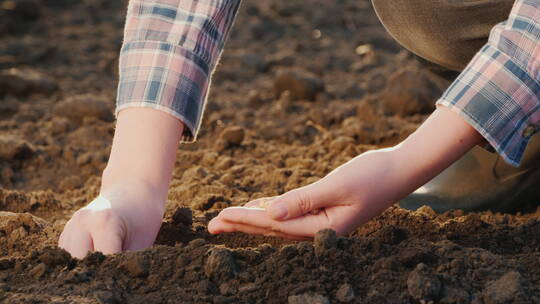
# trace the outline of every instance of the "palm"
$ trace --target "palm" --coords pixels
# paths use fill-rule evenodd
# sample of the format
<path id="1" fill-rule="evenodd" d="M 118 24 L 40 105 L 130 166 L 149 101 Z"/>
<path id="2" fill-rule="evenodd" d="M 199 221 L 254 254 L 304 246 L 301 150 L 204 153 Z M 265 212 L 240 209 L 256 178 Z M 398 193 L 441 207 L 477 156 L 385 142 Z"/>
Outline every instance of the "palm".
<path id="1" fill-rule="evenodd" d="M 304 239 L 313 237 L 317 231 L 327 228 L 335 230 L 338 234 L 342 235 L 347 233 L 356 226 L 358 221 L 357 216 L 357 211 L 355 205 L 339 205 L 320 209 L 317 213 L 306 213 L 300 216 L 290 219 L 282 221 L 274 220 L 265 209 L 261 207 L 257 200 L 247 204 L 243 207 L 234 207 L 225 209 L 215 218 L 209 223 L 209 229 L 211 233 L 233 232 L 242 232 L 252 234 L 270 235 L 293 239 Z"/>

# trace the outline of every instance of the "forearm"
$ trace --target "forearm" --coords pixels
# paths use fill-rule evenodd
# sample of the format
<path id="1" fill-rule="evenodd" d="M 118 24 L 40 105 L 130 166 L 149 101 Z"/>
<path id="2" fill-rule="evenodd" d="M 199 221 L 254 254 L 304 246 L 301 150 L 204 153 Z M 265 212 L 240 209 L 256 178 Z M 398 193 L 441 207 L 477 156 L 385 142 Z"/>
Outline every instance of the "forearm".
<path id="1" fill-rule="evenodd" d="M 392 150 L 395 172 L 399 172 L 399 174 L 394 173 L 390 179 L 396 181 L 396 191 L 394 200 L 401 199 L 432 179 L 474 147 L 484 141 L 483 137 L 459 115 L 445 107 L 441 106 L 424 122 L 417 131 L 412 134 L 404 141 Z"/>
<path id="2" fill-rule="evenodd" d="M 109 161 L 102 178 L 102 193 L 106 193 L 111 189 L 118 190 L 119 185 L 128 185 L 127 193 L 142 190 L 154 193 L 160 197 L 159 201 L 165 201 L 176 157 L 176 152 L 183 129 L 183 124 L 177 119 L 165 113 L 151 109 L 138 108 L 124 110 L 119 114 Z"/>
<path id="3" fill-rule="evenodd" d="M 340 185 L 344 188 L 338 190 L 343 193 L 343 197 L 353 197 L 362 203 L 357 205 L 364 215 L 363 222 L 368 220 L 415 190 L 436 176 L 482 140 L 481 136 L 458 115 L 444 107 L 440 107 L 424 122 L 420 128 L 400 144 L 395 147 L 367 152 L 355 158 L 334 171 L 328 178 L 332 185 Z"/>

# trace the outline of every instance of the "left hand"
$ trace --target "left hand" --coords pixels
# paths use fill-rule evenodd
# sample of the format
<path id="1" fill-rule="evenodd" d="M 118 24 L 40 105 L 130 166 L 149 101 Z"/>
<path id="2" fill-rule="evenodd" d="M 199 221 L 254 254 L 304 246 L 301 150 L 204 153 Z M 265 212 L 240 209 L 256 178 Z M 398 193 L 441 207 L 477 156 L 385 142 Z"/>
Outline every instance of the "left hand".
<path id="1" fill-rule="evenodd" d="M 225 232 L 239 232 L 280 237 L 298 240 L 312 238 L 317 231 L 326 228 L 331 228 L 339 234 L 345 234 L 356 226 L 355 215 L 357 211 L 354 205 L 345 203 L 332 206 L 316 199 L 313 189 L 316 185 L 312 185 L 290 191 L 278 197 L 257 199 L 246 204 L 242 207 L 231 207 L 224 210 L 215 218 L 210 221 L 208 228 L 213 235 Z M 287 208 L 288 215 L 280 218 L 280 208 Z"/>
<path id="2" fill-rule="evenodd" d="M 313 237 L 317 231 L 327 228 L 335 230 L 338 235 L 346 234 L 381 213 L 387 208 L 433 178 L 474 146 L 482 141 L 481 135 L 460 116 L 447 108 L 439 107 L 424 123 L 421 127 L 400 144 L 392 148 L 367 152 L 339 167 L 322 179 L 312 184 L 288 192 L 271 200 L 268 204 L 263 200 L 257 200 L 240 207 L 227 208 L 209 223 L 208 230 L 213 234 L 236 231 L 253 234 L 273 235 L 287 238 L 300 239 Z"/>
<path id="3" fill-rule="evenodd" d="M 364 223 L 390 206 L 392 201 L 388 201 L 385 195 L 372 195 L 380 191 L 370 191 L 378 179 L 384 178 L 385 167 L 392 162 L 387 161 L 391 154 L 381 151 L 372 151 L 356 158 L 338 168 L 322 179 L 312 184 L 288 192 L 278 197 L 258 199 L 248 203 L 242 207 L 233 207 L 225 209 L 215 218 L 211 220 L 208 226 L 210 233 L 215 234 L 226 232 L 242 232 L 246 233 L 276 236 L 292 239 L 304 239 L 313 237 L 317 231 L 327 228 L 335 230 L 338 235 L 346 234 Z"/>

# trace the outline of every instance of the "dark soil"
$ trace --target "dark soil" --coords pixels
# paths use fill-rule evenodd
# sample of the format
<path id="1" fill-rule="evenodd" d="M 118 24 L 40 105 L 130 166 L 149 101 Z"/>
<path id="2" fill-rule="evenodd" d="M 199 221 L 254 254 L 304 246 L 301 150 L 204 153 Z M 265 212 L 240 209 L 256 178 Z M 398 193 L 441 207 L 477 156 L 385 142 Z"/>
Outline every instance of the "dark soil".
<path id="1" fill-rule="evenodd" d="M 114 126 L 113 116 L 118 60 L 126 3 L 102 0 L 0 0 L 0 211 L 0 301 L 7 303 L 475 303 L 540 303 L 540 212 L 524 214 L 465 213 L 458 211 L 437 215 L 427 207 L 413 212 L 394 207 L 346 237 L 337 237 L 330 231 L 321 231 L 312 242 L 295 242 L 238 234 L 208 235 L 206 223 L 225 207 L 243 204 L 254 198 L 276 195 L 317 180 L 343 162 L 364 151 L 395 144 L 412 132 L 433 108 L 433 104 L 448 82 L 428 72 L 413 56 L 393 42 L 378 21 L 368 0 L 245 1 L 215 77 L 199 142 L 180 147 L 165 220 L 156 245 L 152 249 L 109 256 L 95 253 L 77 261 L 55 246 L 60 232 L 72 213 L 96 196 L 101 174 L 108 157 Z"/>

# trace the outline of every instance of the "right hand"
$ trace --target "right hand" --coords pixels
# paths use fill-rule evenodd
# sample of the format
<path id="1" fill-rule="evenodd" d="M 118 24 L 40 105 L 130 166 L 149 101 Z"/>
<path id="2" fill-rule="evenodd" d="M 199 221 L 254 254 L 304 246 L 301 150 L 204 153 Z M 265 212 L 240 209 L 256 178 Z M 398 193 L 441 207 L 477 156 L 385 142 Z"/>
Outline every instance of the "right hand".
<path id="1" fill-rule="evenodd" d="M 162 214 L 149 204 L 139 203 L 133 201 L 121 199 L 109 200 L 100 196 L 74 213 L 71 219 L 67 222 L 59 239 L 59 246 L 67 251 L 74 257 L 81 259 L 85 257 L 88 252 L 99 251 L 105 254 L 111 254 L 129 250 L 135 250 L 152 247 L 162 222 Z"/>

